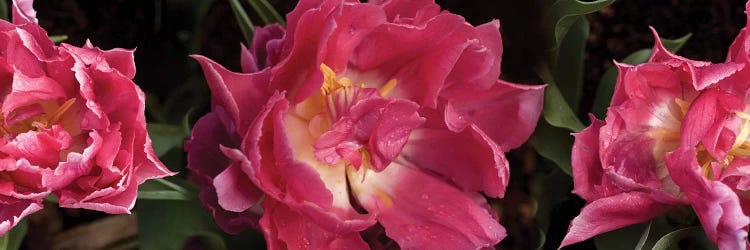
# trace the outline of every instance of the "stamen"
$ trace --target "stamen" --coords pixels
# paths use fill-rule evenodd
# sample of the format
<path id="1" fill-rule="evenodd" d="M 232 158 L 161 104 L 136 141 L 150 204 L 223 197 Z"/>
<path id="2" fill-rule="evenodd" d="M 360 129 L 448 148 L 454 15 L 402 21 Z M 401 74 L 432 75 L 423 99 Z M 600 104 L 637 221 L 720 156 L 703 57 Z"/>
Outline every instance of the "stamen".
<path id="1" fill-rule="evenodd" d="M 47 125 L 51 125 L 52 124 L 57 123 L 64 113 L 72 107 L 76 100 L 76 98 L 71 98 L 64 103 L 53 113 L 52 117 L 47 124 Z"/>
<path id="2" fill-rule="evenodd" d="M 341 88 L 346 87 L 351 87 L 351 80 L 345 77 L 341 78 L 337 78 L 336 74 L 331 68 L 324 64 L 320 64 L 320 69 L 324 77 L 323 86 L 320 88 L 324 95 L 328 95 Z"/>
<path id="3" fill-rule="evenodd" d="M 389 81 L 384 85 L 379 90 L 380 95 L 384 97 L 389 94 L 392 89 L 397 85 L 397 80 L 395 79 L 393 79 Z"/>
<path id="4" fill-rule="evenodd" d="M 681 114 L 684 116 L 687 112 L 689 105 L 689 103 L 685 101 L 680 98 L 675 98 L 675 103 L 679 106 L 681 110 Z"/>

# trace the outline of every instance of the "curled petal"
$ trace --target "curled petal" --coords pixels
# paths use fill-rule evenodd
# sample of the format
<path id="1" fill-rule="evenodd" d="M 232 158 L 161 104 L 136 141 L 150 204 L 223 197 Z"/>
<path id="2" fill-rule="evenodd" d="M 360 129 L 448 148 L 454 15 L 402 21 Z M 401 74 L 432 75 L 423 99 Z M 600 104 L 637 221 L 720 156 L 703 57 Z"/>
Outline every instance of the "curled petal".
<path id="1" fill-rule="evenodd" d="M 519 146 L 527 140 L 535 128 L 543 106 L 543 86 L 518 85 L 499 80 L 493 87 L 487 90 L 465 93 L 466 95 L 450 97 L 448 105 L 445 109 L 445 122 L 451 131 L 461 131 L 470 123 L 475 124 L 499 145 L 504 152 Z M 512 123 L 502 122 L 512 119 Z"/>
<path id="2" fill-rule="evenodd" d="M 717 243 L 721 249 L 743 249 L 747 246 L 748 236 L 747 228 L 750 223 L 750 217 L 744 214 L 738 196 L 732 189 L 722 182 L 708 180 L 701 173 L 701 169 L 696 158 L 696 150 L 692 147 L 687 148 L 681 148 L 669 154 L 665 158 L 667 166 L 673 179 L 681 188 L 690 201 L 691 205 L 698 216 L 709 239 Z"/>
<path id="3" fill-rule="evenodd" d="M 387 236 L 397 242 L 402 249 L 474 249 L 493 246 L 506 236 L 505 230 L 483 204 L 471 196 L 439 179 L 418 170 L 413 167 L 395 162 L 379 173 L 362 168 L 356 173 L 354 169 L 349 170 L 350 180 L 364 180 L 351 182 L 352 191 L 362 206 L 371 213 L 375 213 L 380 224 L 385 228 Z"/>
<path id="4" fill-rule="evenodd" d="M 599 234 L 646 221 L 667 211 L 674 206 L 660 203 L 654 200 L 647 194 L 639 192 L 628 192 L 598 199 L 586 205 L 578 216 L 574 218 L 569 227 L 568 232 L 562 242 L 560 248 L 583 241 Z"/>
<path id="5" fill-rule="evenodd" d="M 42 209 L 41 201 L 34 201 L 24 200 L 9 204 L 4 204 L 0 205 L 0 235 L 4 235 L 18 223 L 23 218 Z"/>
<path id="6" fill-rule="evenodd" d="M 303 215 L 279 202 L 272 200 L 267 200 L 263 202 L 264 214 L 260 221 L 268 245 L 268 249 L 358 249 L 369 249 L 367 245 L 360 235 L 356 232 L 343 233 L 339 234 L 328 231 L 320 227 L 315 223 Z"/>
<path id="7" fill-rule="evenodd" d="M 420 110 L 421 115 L 427 116 L 426 125 L 416 129 L 411 134 L 407 143 L 401 153 L 404 158 L 418 167 L 431 170 L 449 179 L 462 189 L 471 192 L 482 191 L 490 197 L 503 197 L 509 178 L 509 168 L 507 160 L 499 146 L 474 124 L 460 132 L 454 132 L 447 129 L 444 124 L 442 114 L 436 111 L 428 110 Z"/>

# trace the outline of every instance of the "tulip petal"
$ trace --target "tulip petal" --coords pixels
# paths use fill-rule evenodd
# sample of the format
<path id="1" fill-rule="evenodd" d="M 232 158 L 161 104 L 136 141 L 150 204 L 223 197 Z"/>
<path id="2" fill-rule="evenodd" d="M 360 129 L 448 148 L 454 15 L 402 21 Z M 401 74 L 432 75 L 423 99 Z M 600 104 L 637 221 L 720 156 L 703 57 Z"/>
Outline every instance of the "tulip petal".
<path id="1" fill-rule="evenodd" d="M 265 211 L 260 223 L 261 223 L 265 237 L 267 241 L 268 249 L 359 249 L 369 249 L 367 245 L 358 232 L 354 232 L 338 234 L 325 230 L 301 214 L 281 203 L 271 200 L 266 200 L 263 205 Z"/>
<path id="2" fill-rule="evenodd" d="M 601 198 L 589 203 L 582 209 L 580 214 L 574 218 L 569 227 L 568 232 L 562 242 L 560 248 L 589 239 L 594 236 L 630 225 L 641 223 L 661 214 L 672 208 L 673 206 L 660 203 L 655 201 L 647 194 L 639 192 L 626 192 L 612 196 Z"/>
<path id="3" fill-rule="evenodd" d="M 451 185 L 431 175 L 422 172 L 411 166 L 395 162 L 381 172 L 364 169 L 357 171 L 349 169 L 350 180 L 364 180 L 350 182 L 353 193 L 361 205 L 368 211 L 377 215 L 377 219 L 386 231 L 386 235 L 397 242 L 402 249 L 474 249 L 493 246 L 506 236 L 505 230 L 485 207 L 483 199 L 479 201 Z"/>
<path id="4" fill-rule="evenodd" d="M 464 93 L 464 95 L 449 97 L 449 102 L 445 110 L 445 122 L 450 130 L 458 132 L 462 130 L 470 123 L 476 124 L 482 131 L 499 144 L 502 150 L 506 152 L 523 144 L 530 136 L 536 126 L 543 104 L 543 86 L 521 85 L 498 81 L 491 89 L 476 92 Z M 502 122 L 512 119 L 512 123 Z M 504 126 L 496 126 L 501 123 Z"/>
<path id="5" fill-rule="evenodd" d="M 266 70 L 260 72 L 249 74 L 235 73 L 228 70 L 222 66 L 209 59 L 199 55 L 191 56 L 199 62 L 207 79 L 212 95 L 212 105 L 219 105 L 227 112 L 234 122 L 239 134 L 244 134 L 250 124 L 270 96 L 270 94 L 266 86 L 270 78 L 270 73 Z"/>
<path id="6" fill-rule="evenodd" d="M 40 201 L 34 201 L 25 200 L 10 204 L 4 204 L 0 205 L 0 235 L 4 235 L 18 223 L 21 219 L 42 209 L 43 207 Z"/>
<path id="7" fill-rule="evenodd" d="M 425 125 L 413 131 L 409 138 L 409 141 L 401 152 L 401 156 L 418 167 L 435 172 L 449 179 L 465 191 L 473 192 L 482 191 L 490 197 L 503 197 L 509 178 L 509 168 L 507 160 L 499 146 L 475 125 L 472 125 L 460 132 L 454 132 L 446 129 L 442 113 L 427 109 L 419 111 L 421 115 L 428 117 Z"/>
<path id="8" fill-rule="evenodd" d="M 680 186 L 698 216 L 709 239 L 717 243 L 721 249 L 743 249 L 747 246 L 748 236 L 747 228 L 750 223 L 750 218 L 743 213 L 738 196 L 732 189 L 722 182 L 708 180 L 701 173 L 701 169 L 697 161 L 695 148 L 689 147 L 679 149 L 667 155 L 665 159 L 671 175 L 676 184 Z"/>
<path id="9" fill-rule="evenodd" d="M 216 188 L 213 183 L 215 177 L 233 163 L 231 159 L 224 155 L 220 149 L 220 145 L 231 147 L 238 147 L 236 131 L 232 131 L 234 125 L 229 121 L 224 122 L 220 117 L 227 116 L 223 109 L 218 109 L 200 118 L 193 127 L 190 139 L 186 142 L 185 149 L 188 155 L 188 161 L 187 168 L 192 171 L 191 179 L 201 187 L 199 197 L 202 203 L 213 216 L 218 225 L 227 233 L 236 234 L 248 228 L 257 227 L 260 214 L 249 210 L 239 213 L 229 211 L 220 206 Z M 257 186 L 247 190 L 258 190 Z"/>

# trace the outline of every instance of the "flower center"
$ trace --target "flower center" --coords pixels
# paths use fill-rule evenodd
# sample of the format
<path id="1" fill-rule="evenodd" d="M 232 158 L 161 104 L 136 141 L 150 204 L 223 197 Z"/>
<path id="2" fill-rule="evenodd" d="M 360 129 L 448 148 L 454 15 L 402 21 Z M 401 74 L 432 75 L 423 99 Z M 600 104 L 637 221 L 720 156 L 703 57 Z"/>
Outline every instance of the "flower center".
<path id="1" fill-rule="evenodd" d="M 320 161 L 329 165 L 334 165 L 343 160 L 346 166 L 352 166 L 356 169 L 362 167 L 371 168 L 372 153 L 368 145 L 371 134 L 379 119 L 377 115 L 387 103 L 384 97 L 398 84 L 395 79 L 389 81 L 379 89 L 368 88 L 362 83 L 355 87 L 349 77 L 338 77 L 334 71 L 325 64 L 321 64 L 320 69 L 324 77 L 321 92 L 325 107 L 324 111 L 311 120 L 311 125 L 318 130 L 324 130 L 318 138 L 314 146 L 316 158 Z"/>
<path id="2" fill-rule="evenodd" d="M 76 101 L 76 98 L 71 98 L 61 104 L 51 101 L 45 101 L 35 104 L 37 108 L 24 111 L 23 114 L 16 114 L 9 120 L 7 116 L 6 119 L 0 119 L 0 136 L 12 136 L 29 131 L 37 131 L 40 129 L 45 128 L 49 129 L 52 125 L 60 123 L 63 119 L 65 114 L 72 108 Z"/>
<path id="3" fill-rule="evenodd" d="M 722 170 L 729 166 L 736 157 L 750 157 L 750 114 L 744 112 L 734 111 L 735 115 L 742 120 L 742 124 L 733 144 L 724 159 L 716 159 L 706 148 L 701 142 L 696 147 L 696 157 L 703 175 L 709 179 L 713 179 L 720 174 Z M 655 140 L 654 155 L 655 159 L 660 159 L 658 164 L 663 165 L 663 156 L 679 147 L 681 122 L 687 112 L 690 103 L 676 97 L 675 103 L 678 108 L 671 112 L 673 117 L 679 122 L 650 130 L 648 135 Z"/>

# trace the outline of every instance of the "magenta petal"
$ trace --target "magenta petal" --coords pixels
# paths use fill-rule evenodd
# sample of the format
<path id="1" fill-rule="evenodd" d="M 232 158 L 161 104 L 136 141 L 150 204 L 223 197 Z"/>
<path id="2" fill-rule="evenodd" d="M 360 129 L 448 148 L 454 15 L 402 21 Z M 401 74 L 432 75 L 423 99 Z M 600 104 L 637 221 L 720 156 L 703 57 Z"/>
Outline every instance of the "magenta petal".
<path id="1" fill-rule="evenodd" d="M 294 10 L 288 14 L 288 25 L 287 39 L 282 50 L 289 51 L 285 58 L 272 69 L 271 89 L 282 91 L 286 91 L 288 97 L 293 105 L 304 100 L 314 92 L 319 90 L 323 80 L 323 76 L 319 69 L 325 49 L 326 41 L 335 28 L 335 21 L 329 16 L 341 5 L 335 1 L 323 1 L 322 5 L 317 8 L 312 8 L 318 1 L 301 1 Z"/>
<path id="2" fill-rule="evenodd" d="M 244 44 L 241 44 L 241 64 L 242 72 L 245 73 L 254 73 L 258 71 L 259 69 L 256 58 L 253 55 L 246 47 Z"/>
<path id="3" fill-rule="evenodd" d="M 216 189 L 213 182 L 214 178 L 231 164 L 232 160 L 225 156 L 220 149 L 220 145 L 239 147 L 239 142 L 234 142 L 237 138 L 236 131 L 230 131 L 233 125 L 227 126 L 219 116 L 226 116 L 222 108 L 209 113 L 197 121 L 192 130 L 190 139 L 186 144 L 185 149 L 188 155 L 188 163 L 187 168 L 191 170 L 191 179 L 199 185 L 200 189 L 199 197 L 202 203 L 213 216 L 219 226 L 225 231 L 232 234 L 238 233 L 248 228 L 256 227 L 261 214 L 249 210 L 239 213 L 228 211 L 220 206 Z"/>
<path id="4" fill-rule="evenodd" d="M 64 98 L 65 91 L 61 86 L 57 84 L 55 80 L 45 76 L 34 78 L 29 77 L 17 71 L 14 75 L 11 92 L 5 97 L 2 103 L 2 112 L 7 115 L 11 115 L 14 110 L 20 107 L 42 100 L 48 100 L 52 101 L 60 98 Z"/>
<path id="5" fill-rule="evenodd" d="M 0 204 L 0 236 L 3 236 L 19 222 L 23 218 L 42 209 L 42 205 L 40 201 L 23 200 L 10 204 Z"/>
<path id="6" fill-rule="evenodd" d="M 477 91 L 449 97 L 449 102 L 445 110 L 445 122 L 451 131 L 461 131 L 471 123 L 475 124 L 497 143 L 506 152 L 523 144 L 533 132 L 542 110 L 544 86 L 522 85 L 514 84 L 503 81 L 498 81 L 493 87 L 487 90 Z M 512 123 L 504 122 L 512 119 Z"/>
<path id="7" fill-rule="evenodd" d="M 14 24 L 20 25 L 28 23 L 36 23 L 39 21 L 36 17 L 36 12 L 33 8 L 33 0 L 12 0 L 12 20 Z"/>
<path id="8" fill-rule="evenodd" d="M 669 154 L 664 158 L 672 178 L 686 195 L 701 222 L 706 233 L 710 239 L 718 244 L 720 249 L 743 249 L 747 244 L 747 228 L 750 223 L 750 218 L 744 214 L 737 194 L 723 182 L 707 180 L 701 173 L 701 168 L 698 164 L 695 149 L 691 148 L 681 148 Z"/>
<path id="9" fill-rule="evenodd" d="M 341 14 L 335 17 L 335 21 L 337 27 L 329 37 L 326 46 L 329 48 L 336 48 L 326 50 L 325 59 L 324 63 L 336 72 L 340 72 L 347 68 L 351 54 L 354 50 L 373 29 L 385 22 L 386 17 L 382 9 L 374 5 L 366 4 L 344 4 Z"/>
<path id="10" fill-rule="evenodd" d="M 369 144 L 372 155 L 373 170 L 380 171 L 386 167 L 400 154 L 402 149 L 407 142 L 412 131 L 425 121 L 417 112 L 419 106 L 415 103 L 403 100 L 397 100 L 390 103 L 382 109 L 381 117 L 375 124 L 370 137 Z"/>
<path id="11" fill-rule="evenodd" d="M 416 17 L 419 12 L 425 9 L 437 8 L 439 11 L 439 6 L 433 2 L 435 0 L 374 0 L 369 2 L 379 5 L 384 9 L 388 16 L 388 21 L 395 21 L 396 18 L 412 18 Z M 437 13 L 432 14 L 436 15 Z"/>
<path id="12" fill-rule="evenodd" d="M 366 242 L 361 237 L 358 232 L 354 232 L 338 234 L 325 230 L 303 215 L 279 202 L 270 199 L 263 202 L 263 207 L 265 211 L 260 221 L 267 243 L 268 249 L 359 249 L 369 249 Z"/>
<path id="13" fill-rule="evenodd" d="M 673 207 L 672 205 L 663 204 L 654 200 L 647 194 L 639 192 L 627 192 L 608 197 L 601 198 L 589 203 L 582 209 L 580 214 L 571 222 L 567 233 L 561 244 L 560 248 L 586 240 L 594 236 L 630 225 L 641 223 L 661 214 Z"/>
<path id="14" fill-rule="evenodd" d="M 209 59 L 198 55 L 193 56 L 201 65 L 212 93 L 212 104 L 221 106 L 227 112 L 234 122 L 239 134 L 243 134 L 244 132 L 258 113 L 270 95 L 267 87 L 270 76 L 268 70 L 250 74 L 235 73 L 228 70 Z"/>
<path id="15" fill-rule="evenodd" d="M 213 185 L 216 190 L 219 205 L 226 210 L 233 212 L 241 212 L 246 210 L 255 205 L 263 195 L 263 192 L 258 189 L 250 180 L 242 170 L 241 163 L 235 162 L 228 166 L 225 170 L 217 175 L 213 180 Z"/>
<path id="16" fill-rule="evenodd" d="M 493 246 L 506 236 L 505 230 L 486 207 L 484 199 L 479 201 L 472 196 L 433 176 L 411 167 L 395 162 L 379 173 L 363 169 L 356 173 L 350 175 L 350 179 L 363 179 L 363 182 L 354 181 L 350 183 L 357 199 L 368 212 L 376 214 L 379 222 L 386 230 L 387 236 L 397 242 L 402 249 L 474 249 Z"/>
<path id="17" fill-rule="evenodd" d="M 320 175 L 313 166 L 306 162 L 299 161 L 294 158 L 296 149 L 292 147 L 290 139 L 287 133 L 286 114 L 289 108 L 289 102 L 282 93 L 278 93 L 271 97 L 258 116 L 244 138 L 242 150 L 224 150 L 225 154 L 234 160 L 243 162 L 243 169 L 255 184 L 268 196 L 308 216 L 324 229 L 339 233 L 357 231 L 362 231 L 375 223 L 373 216 L 359 214 L 348 204 L 343 205 L 334 203 L 333 193 L 327 188 Z"/>
<path id="18" fill-rule="evenodd" d="M 572 170 L 574 181 L 574 187 L 573 192 L 587 201 L 592 201 L 606 196 L 613 195 L 620 190 L 611 184 L 602 166 L 599 153 L 599 144 L 600 130 L 606 123 L 591 116 L 592 124 L 580 132 L 575 134 L 575 142 L 572 149 Z M 555 142 L 545 142 L 549 144 Z"/>
<path id="19" fill-rule="evenodd" d="M 464 51 L 451 72 L 446 82 L 446 86 L 441 95 L 446 96 L 460 95 L 460 93 L 465 92 L 483 91 L 490 88 L 496 83 L 501 70 L 502 40 L 499 29 L 500 25 L 498 20 L 494 20 L 476 27 L 475 31 L 478 38 L 470 42 L 468 47 Z"/>
<path id="20" fill-rule="evenodd" d="M 397 97 L 402 97 L 429 107 L 435 107 L 440 90 L 444 87 L 447 77 L 461 55 L 469 44 L 467 37 L 474 35 L 474 28 L 466 23 L 460 16 L 449 14 L 440 14 L 423 25 L 418 26 L 402 25 L 387 23 L 379 26 L 370 33 L 355 50 L 349 62 L 358 70 L 363 72 L 374 71 L 379 73 L 377 79 L 367 79 L 368 87 L 377 88 L 394 78 L 398 83 L 390 96 Z"/>
<path id="21" fill-rule="evenodd" d="M 402 152 L 402 156 L 412 163 L 421 168 L 428 169 L 448 178 L 465 191 L 482 191 L 490 197 L 503 197 L 509 178 L 509 170 L 508 163 L 500 147 L 474 124 L 460 132 L 454 132 L 447 129 L 444 124 L 442 114 L 436 111 L 422 110 L 421 114 L 428 118 L 426 125 L 414 130 Z"/>
<path id="22" fill-rule="evenodd" d="M 734 110 L 741 110 L 744 106 L 744 102 L 738 97 L 717 89 L 707 89 L 700 94 L 697 99 L 693 101 L 683 119 L 681 141 L 681 145 L 696 146 L 699 142 L 703 142 L 709 151 L 716 157 L 719 153 L 715 151 L 717 143 L 716 137 L 706 136 L 709 134 L 719 135 L 719 130 L 723 128 L 723 122 L 731 115 Z M 722 159 L 726 152 L 724 152 L 717 159 Z M 725 151 L 730 148 L 724 148 Z"/>

